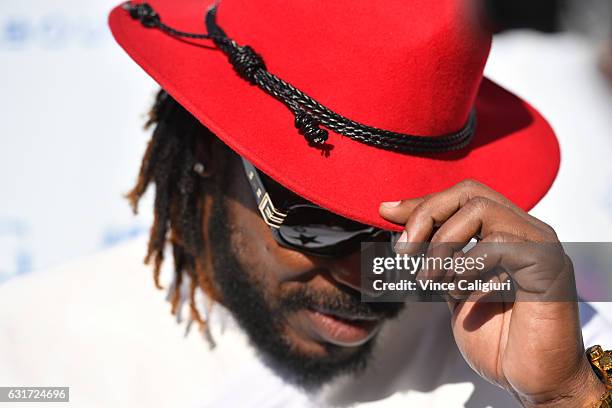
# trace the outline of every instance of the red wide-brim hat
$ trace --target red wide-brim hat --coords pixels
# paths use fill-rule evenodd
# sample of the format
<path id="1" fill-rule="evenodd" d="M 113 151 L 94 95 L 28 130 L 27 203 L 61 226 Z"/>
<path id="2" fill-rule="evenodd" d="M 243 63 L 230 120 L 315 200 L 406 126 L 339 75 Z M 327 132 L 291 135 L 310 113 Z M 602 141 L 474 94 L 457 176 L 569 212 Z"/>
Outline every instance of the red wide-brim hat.
<path id="1" fill-rule="evenodd" d="M 378 211 L 381 202 L 411 198 L 439 191 L 466 179 L 476 179 L 501 193 L 527 211 L 547 193 L 559 169 L 560 150 L 552 128 L 531 105 L 482 76 L 490 47 L 491 35 L 479 24 L 477 12 L 462 0 L 388 0 L 380 3 L 366 0 L 294 0 L 290 2 L 275 0 L 223 0 L 218 4 L 217 23 L 235 43 L 251 46 L 263 59 L 268 70 L 335 112 L 356 122 L 395 132 L 434 137 L 458 131 L 464 126 L 473 108 L 477 113 L 477 129 L 468 147 L 443 153 L 406 154 L 365 144 L 329 130 L 326 152 L 309 144 L 295 127 L 293 113 L 282 103 L 238 75 L 222 51 L 211 41 L 183 39 L 143 25 L 119 5 L 109 16 L 111 30 L 118 43 L 166 91 L 231 148 L 250 161 L 263 172 L 297 194 L 337 214 L 377 227 L 398 230 L 402 228 L 381 218 Z M 212 0 L 149 0 L 164 23 L 182 31 L 206 32 L 204 19 Z"/>

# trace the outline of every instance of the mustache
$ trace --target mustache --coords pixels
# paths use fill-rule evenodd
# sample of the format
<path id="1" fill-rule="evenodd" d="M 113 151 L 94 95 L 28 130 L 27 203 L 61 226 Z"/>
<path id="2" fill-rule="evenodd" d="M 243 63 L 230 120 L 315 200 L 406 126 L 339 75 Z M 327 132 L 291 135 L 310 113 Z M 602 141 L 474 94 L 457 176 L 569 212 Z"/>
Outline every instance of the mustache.
<path id="1" fill-rule="evenodd" d="M 281 299 L 279 307 L 280 311 L 285 314 L 305 309 L 313 309 L 343 315 L 355 316 L 364 319 L 390 319 L 396 317 L 403 308 L 405 303 L 397 302 L 362 302 L 359 295 L 339 291 L 329 292 L 316 291 L 305 287 L 297 290 L 292 293 L 285 296 Z"/>

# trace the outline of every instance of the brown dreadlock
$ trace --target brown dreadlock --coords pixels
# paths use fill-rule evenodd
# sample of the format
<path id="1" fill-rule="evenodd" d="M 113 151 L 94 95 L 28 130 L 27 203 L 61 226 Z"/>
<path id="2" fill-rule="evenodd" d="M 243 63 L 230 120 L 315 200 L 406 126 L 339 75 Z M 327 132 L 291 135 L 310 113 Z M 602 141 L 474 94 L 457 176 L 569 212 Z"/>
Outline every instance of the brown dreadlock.
<path id="1" fill-rule="evenodd" d="M 174 280 L 171 297 L 172 313 L 176 315 L 181 299 L 181 288 L 185 273 L 190 277 L 189 302 L 192 319 L 198 322 L 203 330 L 206 326 L 196 307 L 195 296 L 197 289 L 201 288 L 211 299 L 218 299 L 208 273 L 203 273 L 202 261 L 204 248 L 202 230 L 203 215 L 205 206 L 203 197 L 215 188 L 211 180 L 204 180 L 198 173 L 202 171 L 202 164 L 198 157 L 202 150 L 203 142 L 215 136 L 168 94 L 161 89 L 157 95 L 144 128 L 155 126 L 154 131 L 143 158 L 136 185 L 127 195 L 133 210 L 137 214 L 139 201 L 151 183 L 155 184 L 154 213 L 154 221 L 151 228 L 145 264 L 152 264 L 155 285 L 160 288 L 160 269 L 164 259 L 164 249 L 168 241 L 171 245 L 174 263 Z"/>

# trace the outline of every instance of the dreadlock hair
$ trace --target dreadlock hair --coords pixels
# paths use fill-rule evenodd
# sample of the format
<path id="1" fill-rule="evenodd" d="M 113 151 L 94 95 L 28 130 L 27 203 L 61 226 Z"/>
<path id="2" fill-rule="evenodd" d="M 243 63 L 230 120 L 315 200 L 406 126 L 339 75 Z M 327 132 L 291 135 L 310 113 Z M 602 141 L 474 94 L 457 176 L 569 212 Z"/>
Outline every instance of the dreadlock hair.
<path id="1" fill-rule="evenodd" d="M 198 158 L 203 150 L 205 139 L 214 140 L 214 135 L 170 96 L 165 90 L 160 90 L 157 94 L 144 129 L 155 126 L 143 158 L 136 184 L 126 196 L 135 214 L 137 213 L 139 201 L 151 184 L 155 184 L 154 211 L 154 220 L 150 232 L 145 264 L 152 264 L 154 281 L 157 288 L 162 289 L 160 282 L 160 271 L 164 258 L 164 250 L 167 243 L 171 245 L 174 263 L 174 280 L 169 293 L 173 314 L 177 315 L 181 302 L 181 290 L 185 274 L 189 277 L 189 306 L 192 320 L 197 321 L 204 332 L 207 323 L 201 316 L 196 306 L 195 296 L 197 289 L 201 288 L 211 300 L 219 299 L 208 273 L 203 273 L 201 262 L 205 248 L 203 244 L 202 224 L 205 208 L 203 196 L 211 194 L 216 187 L 215 183 L 202 177 L 204 165 Z"/>

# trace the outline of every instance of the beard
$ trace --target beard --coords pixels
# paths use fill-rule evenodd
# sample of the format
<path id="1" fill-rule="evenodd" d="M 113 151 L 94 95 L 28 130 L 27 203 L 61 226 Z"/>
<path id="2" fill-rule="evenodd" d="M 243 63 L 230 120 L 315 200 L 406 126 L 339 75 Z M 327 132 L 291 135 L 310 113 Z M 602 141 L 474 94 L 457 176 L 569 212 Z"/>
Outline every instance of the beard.
<path id="1" fill-rule="evenodd" d="M 399 303 L 362 303 L 358 292 L 350 290 L 339 290 L 332 293 L 323 293 L 303 288 L 286 295 L 280 299 L 272 301 L 261 282 L 257 281 L 242 268 L 231 247 L 231 232 L 226 222 L 227 218 L 223 196 L 215 198 L 210 217 L 209 231 L 213 261 L 215 282 L 225 305 L 246 333 L 251 343 L 257 351 L 265 364 L 284 380 L 307 390 L 314 390 L 340 374 L 351 373 L 356 374 L 363 370 L 371 354 L 375 338 L 347 353 L 345 348 L 327 343 L 322 344 L 325 349 L 324 356 L 313 356 L 302 353 L 293 346 L 284 334 L 287 316 L 296 311 L 318 306 L 328 310 L 333 310 L 380 318 L 392 318 L 398 315 L 404 304 Z"/>

